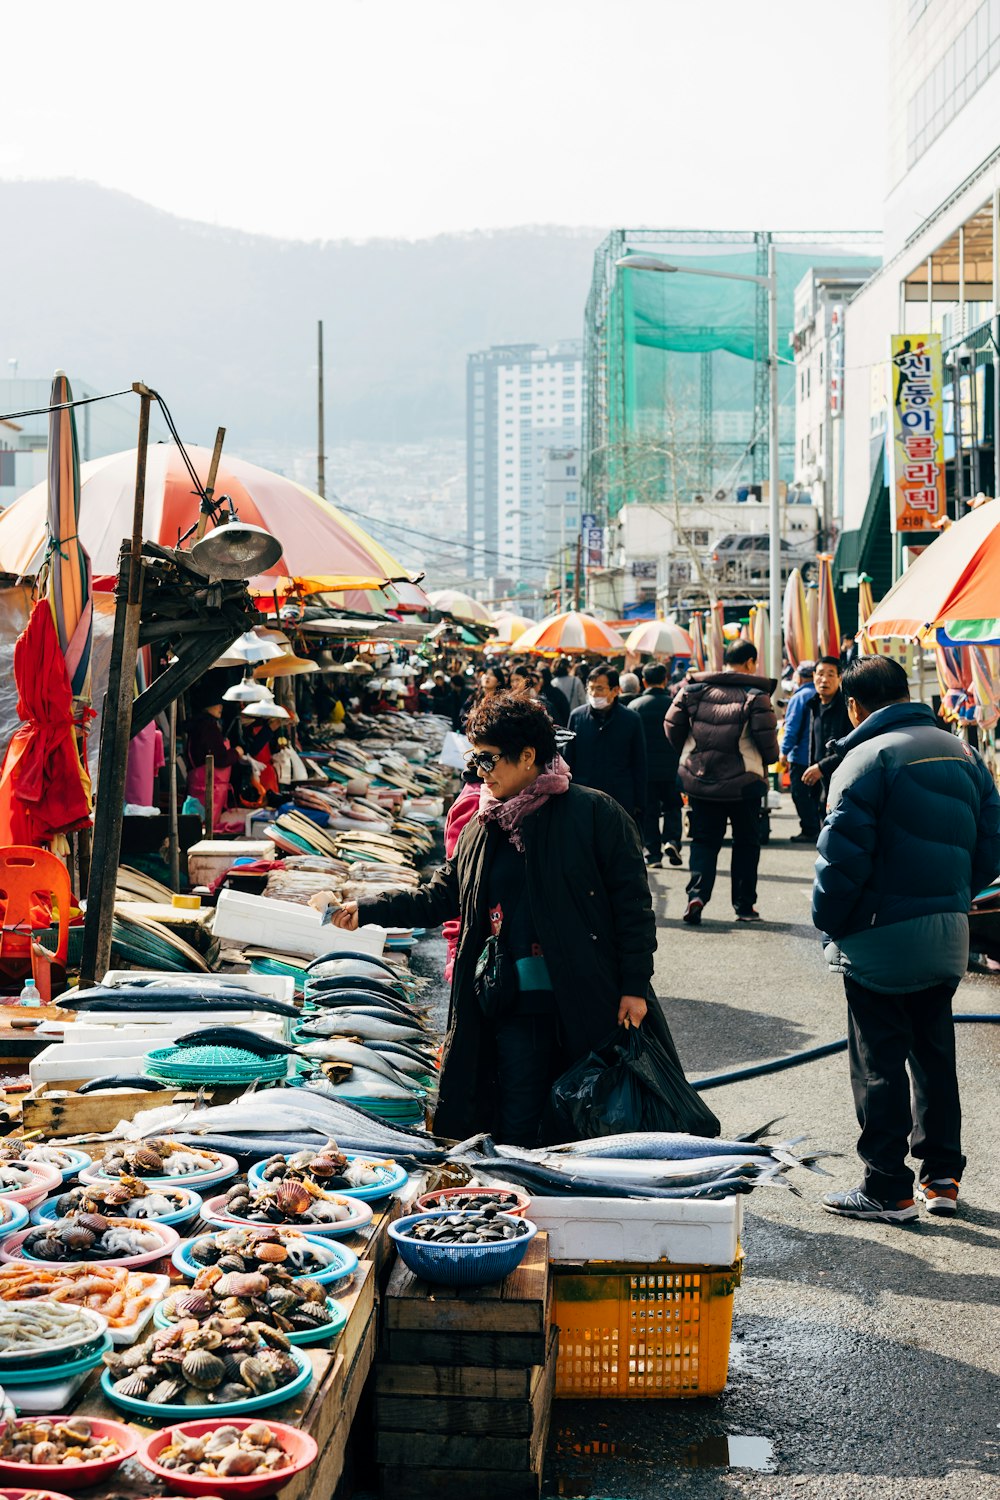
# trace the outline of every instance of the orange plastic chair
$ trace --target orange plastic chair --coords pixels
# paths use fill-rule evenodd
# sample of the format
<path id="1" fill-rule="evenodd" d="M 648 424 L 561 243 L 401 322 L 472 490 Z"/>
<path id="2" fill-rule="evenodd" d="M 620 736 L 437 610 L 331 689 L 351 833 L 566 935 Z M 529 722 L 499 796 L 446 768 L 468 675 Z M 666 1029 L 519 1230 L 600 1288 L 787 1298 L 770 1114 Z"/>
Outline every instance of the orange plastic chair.
<path id="1" fill-rule="evenodd" d="M 0 973 L 14 980 L 23 979 L 32 974 L 43 1002 L 49 1002 L 65 989 L 69 938 L 69 922 L 72 894 L 68 872 L 62 862 L 50 852 L 31 846 L 12 846 L 0 847 L 0 900 L 3 910 L 0 932 Z M 34 933 L 50 927 L 53 905 L 58 913 L 58 940 L 54 955 L 34 939 Z"/>

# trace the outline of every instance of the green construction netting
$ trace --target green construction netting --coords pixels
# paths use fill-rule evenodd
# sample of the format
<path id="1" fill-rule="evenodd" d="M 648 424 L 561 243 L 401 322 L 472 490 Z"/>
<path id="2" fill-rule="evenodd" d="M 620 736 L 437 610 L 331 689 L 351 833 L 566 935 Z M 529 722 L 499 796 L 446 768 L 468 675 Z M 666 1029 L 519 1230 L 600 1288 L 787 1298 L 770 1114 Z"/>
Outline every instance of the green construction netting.
<path id="1" fill-rule="evenodd" d="M 602 430 L 590 432 L 591 458 L 602 470 L 601 488 L 610 515 L 628 501 L 646 503 L 675 494 L 688 499 L 696 490 L 710 495 L 735 481 L 766 478 L 767 429 L 760 423 L 760 375 L 767 352 L 766 323 L 758 323 L 758 289 L 753 283 L 619 268 L 610 285 L 605 319 L 591 347 L 606 368 L 606 402 Z M 789 337 L 793 327 L 795 292 L 804 275 L 815 266 L 847 267 L 870 260 L 867 256 L 845 254 L 832 245 L 808 250 L 788 249 L 775 245 L 778 285 L 778 331 L 781 477 L 788 482 L 794 477 L 794 372 Z M 674 265 L 746 275 L 761 274 L 755 246 L 741 250 L 691 255 L 659 252 Z M 651 253 L 649 244 L 628 245 L 616 253 Z M 754 428 L 755 368 L 758 373 L 758 431 Z"/>

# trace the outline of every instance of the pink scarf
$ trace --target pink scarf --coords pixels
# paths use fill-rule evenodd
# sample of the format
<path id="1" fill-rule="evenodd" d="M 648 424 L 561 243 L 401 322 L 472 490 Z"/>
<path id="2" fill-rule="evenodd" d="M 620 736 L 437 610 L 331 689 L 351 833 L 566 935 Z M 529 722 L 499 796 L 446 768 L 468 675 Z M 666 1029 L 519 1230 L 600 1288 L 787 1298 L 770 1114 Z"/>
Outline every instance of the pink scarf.
<path id="1" fill-rule="evenodd" d="M 485 784 L 481 787 L 478 819 L 483 826 L 495 821 L 506 832 L 515 849 L 523 853 L 524 845 L 519 829 L 524 819 L 539 809 L 553 796 L 561 795 L 568 790 L 572 778 L 569 766 L 558 754 L 545 766 L 534 781 L 514 796 L 502 801 L 494 798 Z"/>

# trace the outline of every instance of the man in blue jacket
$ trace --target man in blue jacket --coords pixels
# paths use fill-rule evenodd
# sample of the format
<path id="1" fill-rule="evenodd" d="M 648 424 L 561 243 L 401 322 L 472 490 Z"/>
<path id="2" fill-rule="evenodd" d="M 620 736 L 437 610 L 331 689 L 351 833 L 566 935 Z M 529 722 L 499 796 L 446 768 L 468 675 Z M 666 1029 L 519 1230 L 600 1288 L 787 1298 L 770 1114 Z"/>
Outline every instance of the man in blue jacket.
<path id="1" fill-rule="evenodd" d="M 812 788 L 802 785 L 803 774 L 810 764 L 810 736 L 812 720 L 807 707 L 817 696 L 813 680 L 814 666 L 813 662 L 801 662 L 797 670 L 798 685 L 789 700 L 785 713 L 781 745 L 781 761 L 789 770 L 791 796 L 800 822 L 800 831 L 791 838 L 791 842 L 815 844 L 820 830 L 820 823 L 817 797 Z"/>
<path id="2" fill-rule="evenodd" d="M 965 1160 L 960 1147 L 961 1120 L 951 1001 L 968 964 L 970 899 L 1000 871 L 1000 798 L 986 765 L 968 745 L 937 724 L 930 706 L 910 702 L 905 671 L 888 657 L 868 655 L 847 665 L 842 685 L 854 730 L 838 744 L 844 756 L 831 781 L 828 816 L 819 837 L 812 919 L 824 934 L 830 966 L 843 974 L 848 1004 L 850 1075 L 861 1135 L 858 1148 L 865 1170 L 862 1186 L 824 1198 L 825 1209 L 845 1217 L 904 1222 L 918 1217 L 906 1148 L 921 1165 L 917 1196 L 935 1216 L 955 1213 Z"/>

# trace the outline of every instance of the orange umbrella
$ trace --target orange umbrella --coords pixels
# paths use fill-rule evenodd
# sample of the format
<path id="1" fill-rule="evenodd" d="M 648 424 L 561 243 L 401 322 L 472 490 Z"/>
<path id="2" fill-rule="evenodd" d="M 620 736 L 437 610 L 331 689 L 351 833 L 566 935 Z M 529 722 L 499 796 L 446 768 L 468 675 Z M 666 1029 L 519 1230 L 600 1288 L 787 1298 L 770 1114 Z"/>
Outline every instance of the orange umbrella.
<path id="1" fill-rule="evenodd" d="M 602 656 L 623 655 L 627 649 L 623 637 L 603 621 L 584 612 L 570 611 L 552 615 L 534 625 L 518 639 L 518 650 L 541 654 L 590 654 Z"/>
<path id="2" fill-rule="evenodd" d="M 840 630 L 832 572 L 832 554 L 820 554 L 818 560 L 817 620 L 816 635 L 818 655 L 840 655 Z"/>
<path id="3" fill-rule="evenodd" d="M 498 644 L 513 644 L 534 624 L 532 620 L 509 611 L 502 611 L 493 616 L 493 626 L 496 631 L 496 639 Z"/>
<path id="4" fill-rule="evenodd" d="M 859 577 L 858 592 L 858 621 L 859 625 L 858 650 L 860 655 L 877 654 L 877 649 L 867 632 L 866 624 L 874 609 L 874 604 L 871 585 L 872 581 L 871 576 L 862 573 Z"/>
<path id="5" fill-rule="evenodd" d="M 705 671 L 706 655 L 703 616 L 701 612 L 695 612 L 690 616 L 689 623 L 692 645 L 692 666 L 699 671 Z"/>
<path id="6" fill-rule="evenodd" d="M 872 638 L 900 637 L 912 639 L 928 628 L 944 628 L 949 639 L 959 644 L 988 642 L 1000 636 L 1000 503 L 992 501 L 975 509 L 944 531 L 911 564 L 866 620 L 866 629 Z"/>
<path id="7" fill-rule="evenodd" d="M 378 588 L 390 577 L 409 579 L 409 574 L 377 543 L 337 508 L 293 481 L 238 458 L 223 456 L 215 487 L 215 496 L 230 495 L 243 522 L 259 525 L 281 540 L 283 552 L 277 563 L 252 582 L 263 591 L 287 591 L 294 581 L 304 592 L 352 588 Z M 131 534 L 136 458 L 134 449 L 85 463 L 81 469 L 80 540 L 89 552 L 94 575 L 115 576 L 122 537 Z M 175 444 L 157 444 L 149 447 L 146 477 L 144 539 L 166 546 L 175 546 L 179 536 L 198 521 L 200 502 Z M 37 574 L 46 548 L 47 486 L 38 485 L 19 498 L 0 515 L 0 571 L 18 575 Z M 202 484 L 207 481 L 212 452 L 194 445 L 186 449 Z"/>

